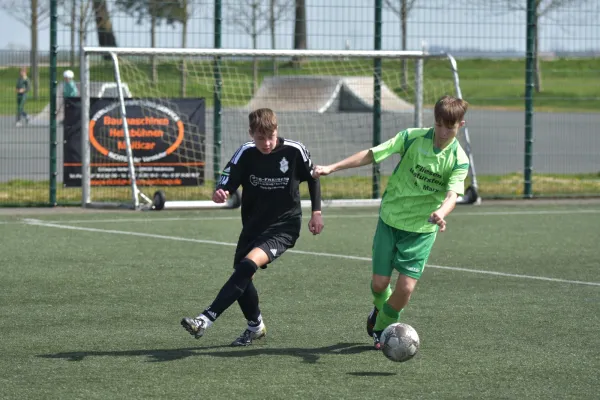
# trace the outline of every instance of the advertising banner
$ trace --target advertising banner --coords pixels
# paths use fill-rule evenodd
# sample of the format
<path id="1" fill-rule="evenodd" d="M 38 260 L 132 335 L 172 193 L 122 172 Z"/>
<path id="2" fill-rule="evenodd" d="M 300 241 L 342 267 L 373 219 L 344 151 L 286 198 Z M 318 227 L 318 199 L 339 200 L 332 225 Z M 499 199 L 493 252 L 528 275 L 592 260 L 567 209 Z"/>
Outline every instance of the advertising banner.
<path id="1" fill-rule="evenodd" d="M 125 99 L 126 117 L 138 186 L 195 186 L 204 184 L 205 148 L 205 99 Z M 90 148 L 91 186 L 124 186 L 130 184 L 127 160 L 127 149 L 119 101 L 115 99 L 101 98 L 91 98 L 90 103 L 89 139 Z M 81 187 L 81 119 L 79 98 L 66 98 L 65 103 L 64 134 L 64 185 L 68 187 Z"/>

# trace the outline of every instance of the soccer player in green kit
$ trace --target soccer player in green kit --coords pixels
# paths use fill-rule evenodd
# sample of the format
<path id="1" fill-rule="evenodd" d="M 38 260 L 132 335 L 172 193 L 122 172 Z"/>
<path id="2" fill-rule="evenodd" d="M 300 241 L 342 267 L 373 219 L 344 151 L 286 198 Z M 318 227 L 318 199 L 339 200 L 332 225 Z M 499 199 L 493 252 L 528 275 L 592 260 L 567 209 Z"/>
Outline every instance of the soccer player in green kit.
<path id="1" fill-rule="evenodd" d="M 339 162 L 325 166 L 316 166 L 313 174 L 315 178 L 342 170 L 380 162 L 393 154 L 400 154 L 401 159 L 390 178 L 381 202 L 378 223 L 373 241 L 372 256 L 372 276 L 371 287 L 374 307 L 367 320 L 367 331 L 373 338 L 375 349 L 381 348 L 380 335 L 387 326 L 399 321 L 401 313 L 408 303 L 428 259 L 438 231 L 444 232 L 446 228 L 446 216 L 454 209 L 458 196 L 464 193 L 464 183 L 469 167 L 469 159 L 456 138 L 458 131 L 465 123 L 464 118 L 469 104 L 461 99 L 445 95 L 437 101 L 434 108 L 435 126 L 431 128 L 413 128 L 402 131 L 389 140 L 375 147 L 361 151 Z M 389 286 L 394 268 L 400 273 L 394 289 Z"/>

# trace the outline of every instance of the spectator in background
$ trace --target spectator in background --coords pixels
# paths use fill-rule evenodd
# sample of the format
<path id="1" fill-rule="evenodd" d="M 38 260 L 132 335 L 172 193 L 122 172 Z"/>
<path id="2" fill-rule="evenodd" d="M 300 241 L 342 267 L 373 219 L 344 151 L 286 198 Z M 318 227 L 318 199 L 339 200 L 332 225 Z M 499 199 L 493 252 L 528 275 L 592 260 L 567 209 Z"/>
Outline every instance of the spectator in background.
<path id="1" fill-rule="evenodd" d="M 27 122 L 29 121 L 29 117 L 24 110 L 26 100 L 29 89 L 29 80 L 27 74 L 27 68 L 23 66 L 20 70 L 20 74 L 16 85 L 17 103 L 17 107 L 16 126 L 22 126 L 22 118 Z"/>
<path id="2" fill-rule="evenodd" d="M 65 70 L 63 74 L 64 81 L 63 90 L 63 96 L 64 98 L 73 97 L 77 97 L 78 95 L 78 90 L 76 85 L 73 79 L 74 79 L 74 75 L 73 71 L 69 70 Z"/>

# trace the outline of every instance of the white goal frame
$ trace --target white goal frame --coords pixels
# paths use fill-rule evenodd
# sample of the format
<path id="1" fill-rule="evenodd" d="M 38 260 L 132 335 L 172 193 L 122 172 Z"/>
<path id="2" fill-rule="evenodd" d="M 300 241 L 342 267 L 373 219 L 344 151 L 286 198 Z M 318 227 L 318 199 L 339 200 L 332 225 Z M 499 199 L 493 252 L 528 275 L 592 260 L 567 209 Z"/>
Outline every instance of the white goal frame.
<path id="1" fill-rule="evenodd" d="M 220 57 L 276 57 L 293 59 L 298 58 L 323 58 L 350 59 L 359 58 L 376 60 L 381 59 L 412 59 L 416 61 L 415 76 L 414 127 L 422 127 L 424 86 L 423 61 L 432 58 L 447 60 L 453 75 L 455 95 L 462 98 L 456 60 L 452 55 L 444 52 L 431 54 L 425 51 L 366 51 L 346 50 L 342 51 L 328 50 L 268 50 L 246 49 L 138 48 L 95 47 L 82 47 L 81 55 L 81 129 L 85 134 L 81 134 L 82 182 L 82 208 L 128 208 L 138 210 L 195 208 L 230 208 L 239 206 L 239 197 L 224 204 L 216 204 L 209 200 L 191 201 L 165 201 L 164 193 L 155 193 L 152 198 L 140 190 L 137 185 L 129 132 L 126 119 L 125 94 L 125 86 L 120 77 L 118 56 L 143 56 L 182 57 L 186 56 L 211 57 L 218 61 Z M 124 138 L 127 149 L 128 168 L 131 179 L 131 203 L 121 203 L 93 202 L 91 191 L 89 122 L 90 92 L 90 59 L 92 55 L 110 56 L 113 61 L 114 73 L 123 121 Z M 460 204 L 479 204 L 481 200 L 478 189 L 468 130 L 465 126 L 464 131 L 466 146 L 465 150 L 470 160 L 469 176 L 472 184 L 466 191 L 466 195 L 458 199 Z M 361 207 L 379 205 L 381 199 L 325 200 L 323 206 Z M 309 206 L 310 201 L 303 201 L 303 206 Z M 374 84 L 377 85 L 378 79 L 375 74 Z"/>

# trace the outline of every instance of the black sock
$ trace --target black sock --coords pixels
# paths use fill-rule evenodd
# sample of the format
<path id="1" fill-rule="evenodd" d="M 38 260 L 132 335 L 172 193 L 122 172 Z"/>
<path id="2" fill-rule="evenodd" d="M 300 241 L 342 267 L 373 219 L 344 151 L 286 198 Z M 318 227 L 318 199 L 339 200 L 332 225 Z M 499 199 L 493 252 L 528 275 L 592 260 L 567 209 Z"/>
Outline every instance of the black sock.
<path id="1" fill-rule="evenodd" d="M 247 321 L 250 326 L 256 326 L 260 325 L 260 317 L 261 313 L 259 307 L 259 300 L 258 293 L 255 286 L 251 280 L 245 290 L 243 294 L 237 300 L 240 307 Z"/>
<path id="2" fill-rule="evenodd" d="M 202 314 L 204 315 L 212 321 L 214 321 L 242 295 L 251 281 L 251 278 L 258 268 L 256 264 L 251 259 L 244 259 L 234 266 L 235 271 L 224 285 L 213 302 Z"/>

